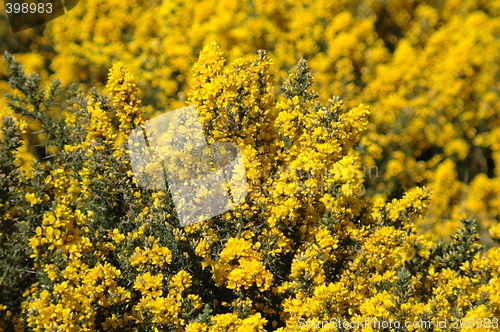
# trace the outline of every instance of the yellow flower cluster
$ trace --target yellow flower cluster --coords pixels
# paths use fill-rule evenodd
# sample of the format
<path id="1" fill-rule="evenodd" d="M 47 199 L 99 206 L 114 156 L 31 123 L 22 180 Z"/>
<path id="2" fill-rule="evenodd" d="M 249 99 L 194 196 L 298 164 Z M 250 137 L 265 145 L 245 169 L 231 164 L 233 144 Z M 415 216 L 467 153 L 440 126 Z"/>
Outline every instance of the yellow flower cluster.
<path id="1" fill-rule="evenodd" d="M 253 244 L 245 239 L 230 238 L 219 256 L 219 260 L 213 265 L 212 270 L 213 279 L 218 287 L 225 283 L 229 289 L 241 290 L 242 288 L 247 289 L 255 284 L 260 291 L 268 290 L 273 283 L 273 275 L 267 271 L 262 263 L 263 255 L 257 251 L 260 249 L 260 243 Z"/>
<path id="2" fill-rule="evenodd" d="M 113 104 L 117 109 L 116 114 L 120 120 L 120 124 L 119 128 L 121 133 L 127 137 L 134 128 L 138 127 L 144 123 L 144 119 L 143 114 L 140 109 L 141 107 L 141 101 L 137 97 L 137 89 L 132 75 L 124 67 L 122 63 L 118 62 L 111 69 L 109 75 L 107 88 L 113 96 Z"/>
<path id="3" fill-rule="evenodd" d="M 130 258 L 130 262 L 131 266 L 137 266 L 137 270 L 143 270 L 146 264 L 150 262 L 150 264 L 162 267 L 164 263 L 171 263 L 172 259 L 172 254 L 170 250 L 166 247 L 160 247 L 156 242 L 151 249 L 142 250 L 137 246 L 134 253 Z"/>

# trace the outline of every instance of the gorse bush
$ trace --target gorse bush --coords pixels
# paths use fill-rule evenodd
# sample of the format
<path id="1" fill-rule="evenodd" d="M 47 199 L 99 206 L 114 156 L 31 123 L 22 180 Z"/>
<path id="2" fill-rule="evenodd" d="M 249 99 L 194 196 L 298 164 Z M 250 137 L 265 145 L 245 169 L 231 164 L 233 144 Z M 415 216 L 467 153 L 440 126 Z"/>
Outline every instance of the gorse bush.
<path id="1" fill-rule="evenodd" d="M 462 218 L 462 226 L 447 243 L 437 241 L 417 228 L 423 222 L 431 194 L 430 188 L 413 186 L 397 198 L 387 199 L 363 173 L 365 158 L 360 142 L 366 130 L 370 111 L 366 105 L 347 107 L 338 96 L 320 103 L 307 61 L 300 59 L 277 93 L 272 61 L 264 52 L 226 64 L 221 48 L 212 42 L 203 49 L 193 67 L 190 89 L 186 91 L 186 105 L 196 106 L 208 143 L 223 141 L 236 144 L 243 153 L 250 193 L 238 207 L 203 222 L 181 227 L 168 189 L 143 189 L 137 185 L 129 162 L 127 138 L 133 129 L 144 125 L 146 119 L 135 80 L 124 63 L 117 62 L 109 71 L 106 89 L 94 88 L 87 93 L 73 85 L 62 88 L 57 80 L 44 89 L 38 74 L 28 75 L 10 54 L 5 55 L 11 93 L 6 98 L 13 117 L 4 117 L 0 142 L 0 206 L 1 216 L 0 269 L 1 327 L 5 331 L 271 331 L 301 330 L 305 321 L 364 322 L 366 318 L 384 321 L 422 321 L 475 322 L 478 317 L 486 330 L 497 330 L 500 311 L 500 250 L 496 247 L 484 250 L 475 220 Z M 34 162 L 30 170 L 20 167 L 22 138 L 34 134 L 45 158 Z M 355 330 L 383 330 L 372 325 L 358 325 Z M 425 330 L 417 327 L 405 330 Z"/>
<path id="2" fill-rule="evenodd" d="M 190 72 L 203 46 L 214 40 L 225 50 L 229 62 L 255 53 L 264 48 L 274 60 L 273 69 L 279 76 L 291 70 L 300 58 L 306 58 L 315 78 L 314 88 L 324 104 L 332 95 L 341 96 L 349 109 L 366 102 L 371 108 L 366 132 L 355 149 L 362 155 L 362 164 L 365 169 L 377 166 L 379 177 L 366 178 L 368 193 L 382 195 L 388 199 L 401 198 L 404 192 L 416 186 L 428 186 L 435 193 L 426 218 L 419 221 L 419 227 L 433 235 L 436 242 L 459 230 L 462 214 L 476 218 L 483 243 L 489 247 L 495 238 L 500 238 L 498 161 L 499 157 L 498 113 L 499 105 L 499 49 L 500 7 L 496 1 L 476 0 L 321 1 L 303 0 L 234 2 L 225 0 L 153 1 L 85 0 L 65 15 L 47 24 L 42 34 L 30 29 L 15 35 L 3 33 L 5 48 L 15 51 L 17 58 L 29 71 L 37 71 L 43 80 L 60 78 L 64 89 L 73 81 L 87 88 L 94 86 L 101 88 L 107 83 L 108 70 L 115 62 L 122 61 L 136 78 L 139 96 L 143 103 L 143 112 L 148 118 L 164 110 L 182 107 L 188 98 L 187 92 L 194 83 Z M 36 135 L 31 135 L 29 143 L 20 147 L 24 164 L 29 163 L 33 153 L 40 158 L 46 154 L 38 148 L 41 143 Z M 6 79 L 0 82 L 0 90 L 8 92 Z M 28 123 L 30 131 L 38 131 L 37 123 Z M 4 107 L 1 114 L 13 115 Z"/>

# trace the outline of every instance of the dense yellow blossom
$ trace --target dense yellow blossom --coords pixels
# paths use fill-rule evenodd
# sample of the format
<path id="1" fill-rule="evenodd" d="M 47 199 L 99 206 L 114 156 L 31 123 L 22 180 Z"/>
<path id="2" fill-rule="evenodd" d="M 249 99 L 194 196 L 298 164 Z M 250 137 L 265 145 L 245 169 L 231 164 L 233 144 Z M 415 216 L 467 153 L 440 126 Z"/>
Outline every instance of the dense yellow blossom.
<path id="1" fill-rule="evenodd" d="M 66 14 L 40 28 L 11 35 L 0 28 L 22 69 L 8 53 L 2 63 L 0 91 L 12 93 L 0 98 L 0 115 L 4 117 L 0 131 L 0 331 L 302 331 L 308 323 L 319 331 L 333 330 L 320 325 L 334 321 L 356 323 L 355 331 L 381 331 L 374 325 L 358 327 L 368 320 L 433 323 L 432 328 L 408 327 L 408 331 L 449 331 L 454 320 L 463 325 L 455 329 L 497 331 L 500 308 L 500 223 L 500 149 L 499 108 L 500 8 L 498 1 L 472 0 L 327 1 L 303 0 L 237 2 L 226 0 L 154 1 L 84 0 Z M 247 197 L 230 211 L 184 228 L 180 226 L 170 189 L 143 189 L 131 170 L 127 137 L 138 127 L 146 135 L 146 119 L 189 104 L 196 109 L 208 144 L 227 141 L 238 147 L 243 156 L 249 187 Z M 186 163 L 178 170 L 181 177 L 193 165 Z M 449 325 L 444 328 L 437 326 L 445 319 Z"/>

